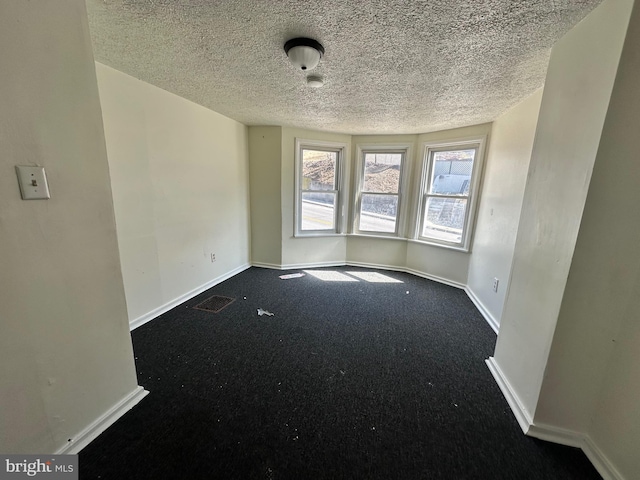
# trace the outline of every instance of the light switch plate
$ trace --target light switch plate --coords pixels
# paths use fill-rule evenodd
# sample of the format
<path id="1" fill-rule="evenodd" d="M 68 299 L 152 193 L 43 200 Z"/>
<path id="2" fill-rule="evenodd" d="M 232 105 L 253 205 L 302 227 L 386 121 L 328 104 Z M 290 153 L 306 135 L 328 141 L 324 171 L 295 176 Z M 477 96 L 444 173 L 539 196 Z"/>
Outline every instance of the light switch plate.
<path id="1" fill-rule="evenodd" d="M 49 199 L 50 195 L 46 178 L 44 167 L 36 166 L 16 166 L 16 170 L 18 178 L 21 194 L 23 200 L 36 199 Z"/>

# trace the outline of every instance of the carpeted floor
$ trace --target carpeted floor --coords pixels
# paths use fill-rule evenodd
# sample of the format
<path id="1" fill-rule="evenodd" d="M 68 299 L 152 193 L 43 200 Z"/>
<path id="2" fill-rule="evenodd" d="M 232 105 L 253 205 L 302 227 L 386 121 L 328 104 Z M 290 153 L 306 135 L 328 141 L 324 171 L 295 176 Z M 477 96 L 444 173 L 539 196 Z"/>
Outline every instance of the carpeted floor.
<path id="1" fill-rule="evenodd" d="M 344 267 L 317 269 L 299 278 L 281 280 L 278 276 L 289 272 L 252 268 L 228 280 L 132 332 L 139 381 L 151 394 L 80 453 L 80 479 L 457 479 L 601 479 L 581 451 L 525 437 L 483 360 L 493 354 L 496 337 L 463 291 L 403 273 Z M 217 314 L 191 308 L 214 294 L 237 299 Z M 257 316 L 258 307 L 271 312 L 274 316 Z"/>

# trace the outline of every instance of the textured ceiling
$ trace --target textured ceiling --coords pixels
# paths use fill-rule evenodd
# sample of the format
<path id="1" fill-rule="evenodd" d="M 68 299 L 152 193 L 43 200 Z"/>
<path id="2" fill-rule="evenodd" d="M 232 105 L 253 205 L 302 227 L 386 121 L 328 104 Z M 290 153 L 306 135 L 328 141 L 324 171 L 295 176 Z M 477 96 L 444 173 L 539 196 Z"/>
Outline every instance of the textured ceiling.
<path id="1" fill-rule="evenodd" d="M 248 125 L 281 125 L 355 134 L 427 132 L 490 121 L 543 85 L 549 51 L 554 42 L 601 2 L 597 0 L 320 0 L 311 2 L 294 0 L 86 0 L 96 60 Z M 305 73 L 296 70 L 288 61 L 282 47 L 286 40 L 298 36 L 308 36 L 321 42 L 327 51 L 319 66 L 307 75 L 322 75 L 326 86 L 315 90 L 305 84 Z"/>

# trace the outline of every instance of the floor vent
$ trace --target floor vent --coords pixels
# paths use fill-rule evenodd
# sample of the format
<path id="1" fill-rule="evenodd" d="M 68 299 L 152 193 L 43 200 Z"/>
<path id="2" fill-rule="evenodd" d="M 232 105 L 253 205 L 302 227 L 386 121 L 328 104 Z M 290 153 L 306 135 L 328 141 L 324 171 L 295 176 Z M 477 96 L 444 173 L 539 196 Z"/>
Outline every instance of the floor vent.
<path id="1" fill-rule="evenodd" d="M 195 309 L 214 313 L 218 313 L 227 306 L 231 304 L 236 299 L 228 297 L 215 295 L 192 307 Z"/>

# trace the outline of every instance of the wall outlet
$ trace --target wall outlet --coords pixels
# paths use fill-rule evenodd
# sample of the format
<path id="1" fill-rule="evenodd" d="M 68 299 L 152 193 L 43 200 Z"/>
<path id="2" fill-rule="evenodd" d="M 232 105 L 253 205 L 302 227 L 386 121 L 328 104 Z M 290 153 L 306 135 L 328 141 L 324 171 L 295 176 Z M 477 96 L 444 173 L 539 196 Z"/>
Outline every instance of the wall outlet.
<path id="1" fill-rule="evenodd" d="M 215 253 L 211 253 L 211 260 L 212 264 L 214 262 L 216 262 L 216 255 Z"/>
<path id="2" fill-rule="evenodd" d="M 494 278 L 493 281 L 493 291 L 497 293 L 498 292 L 499 280 L 498 278 Z"/>

